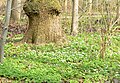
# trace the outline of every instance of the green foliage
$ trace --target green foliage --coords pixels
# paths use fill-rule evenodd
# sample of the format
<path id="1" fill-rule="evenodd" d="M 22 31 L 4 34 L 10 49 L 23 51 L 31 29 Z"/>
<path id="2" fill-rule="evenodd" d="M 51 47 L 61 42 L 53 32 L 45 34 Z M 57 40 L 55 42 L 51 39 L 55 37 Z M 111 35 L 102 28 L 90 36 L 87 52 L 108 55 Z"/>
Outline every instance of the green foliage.
<path id="1" fill-rule="evenodd" d="M 70 83 L 80 83 L 78 81 L 74 80 L 70 80 Z"/>
<path id="2" fill-rule="evenodd" d="M 57 46 L 53 44 L 43 45 L 39 46 L 35 45 L 24 44 L 18 45 L 11 43 L 6 44 L 5 49 L 5 54 L 4 63 L 0 65 L 0 76 L 8 77 L 8 78 L 17 80 L 18 81 L 24 80 L 26 83 L 31 82 L 39 83 L 43 82 L 54 83 L 59 83 L 62 81 L 68 81 L 71 83 L 77 83 L 79 82 L 79 78 L 84 78 L 84 83 L 87 83 L 98 82 L 101 80 L 105 80 L 115 78 L 120 78 L 120 59 L 119 48 L 117 47 L 119 44 L 119 40 L 120 38 L 115 36 L 112 37 L 112 45 L 108 47 L 106 57 L 105 59 L 101 59 L 98 57 L 99 53 L 100 45 L 99 47 L 100 42 L 100 38 L 99 34 L 87 34 L 87 37 L 85 33 L 81 34 L 76 37 L 68 37 L 70 41 L 69 40 L 69 44 L 62 46 Z"/>

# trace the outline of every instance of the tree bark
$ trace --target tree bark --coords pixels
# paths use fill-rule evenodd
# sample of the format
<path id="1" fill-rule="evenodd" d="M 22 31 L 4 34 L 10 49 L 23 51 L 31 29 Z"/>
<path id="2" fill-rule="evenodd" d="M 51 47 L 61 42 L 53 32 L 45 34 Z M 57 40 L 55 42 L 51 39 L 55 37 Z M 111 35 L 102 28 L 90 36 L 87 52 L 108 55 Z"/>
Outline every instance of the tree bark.
<path id="1" fill-rule="evenodd" d="M 93 0 L 89 0 L 90 5 L 89 8 L 89 27 L 91 30 L 92 26 L 92 18 L 91 20 L 92 12 L 92 7 L 93 3 L 92 5 Z"/>
<path id="2" fill-rule="evenodd" d="M 78 29 L 77 31 L 78 27 L 78 17 L 79 19 L 78 10 L 78 2 L 80 1 L 76 0 L 73 0 L 73 4 L 72 13 L 72 18 L 71 31 L 71 35 L 75 36 L 76 35 L 78 34 Z"/>
<path id="3" fill-rule="evenodd" d="M 66 14 L 68 10 L 67 5 L 68 7 L 68 0 L 64 0 L 64 11 Z"/>
<path id="4" fill-rule="evenodd" d="M 21 16 L 21 12 L 22 8 L 20 7 L 22 7 L 21 2 L 21 0 L 13 0 L 12 3 L 12 9 L 11 16 L 13 23 L 18 22 L 19 21 Z"/>
<path id="5" fill-rule="evenodd" d="M 0 62 L 3 63 L 4 51 L 4 47 L 6 40 L 8 30 L 9 20 L 10 22 L 11 9 L 12 0 L 7 0 L 6 14 L 6 16 L 4 17 L 6 17 L 4 26 L 0 40 Z"/>
<path id="6" fill-rule="evenodd" d="M 58 42 L 62 42 L 64 41 L 64 37 L 65 37 L 62 31 L 60 24 L 60 20 L 59 15 L 60 17 L 59 13 L 60 14 L 59 8 L 57 9 L 58 8 L 54 6 L 54 4 L 52 4 L 52 5 L 47 3 L 47 1 L 43 2 L 45 3 L 40 2 L 42 3 L 38 3 L 37 0 L 34 4 L 34 2 L 26 2 L 26 5 L 25 3 L 23 10 L 24 8 L 25 12 L 27 15 L 29 19 L 29 25 L 27 33 L 25 34 L 24 41 L 28 43 L 39 44 L 49 43 L 52 42 L 56 43 Z M 46 4 L 44 5 L 48 4 L 48 6 L 52 6 L 47 8 L 47 6 L 45 10 L 43 5 L 41 8 L 40 6 L 42 5 Z M 35 8 L 36 6 L 36 8 L 37 9 L 33 8 L 33 4 Z M 60 3 L 55 3 L 55 4 L 59 4 Z"/>
<path id="7" fill-rule="evenodd" d="M 120 1 L 118 0 L 117 0 L 116 4 L 117 2 L 116 8 L 117 6 L 116 11 L 116 15 L 115 22 L 120 16 L 119 17 L 120 14 Z M 119 24 L 120 23 L 120 19 L 117 23 Z"/>

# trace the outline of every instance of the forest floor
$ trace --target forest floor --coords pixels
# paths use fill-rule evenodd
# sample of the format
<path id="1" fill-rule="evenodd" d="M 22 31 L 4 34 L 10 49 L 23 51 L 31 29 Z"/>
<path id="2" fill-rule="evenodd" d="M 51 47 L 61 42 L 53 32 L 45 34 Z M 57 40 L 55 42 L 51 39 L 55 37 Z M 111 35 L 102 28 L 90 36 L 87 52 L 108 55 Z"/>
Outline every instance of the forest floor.
<path id="1" fill-rule="evenodd" d="M 26 29 L 27 24 L 24 24 L 25 22 L 22 23 L 19 23 L 22 25 L 16 24 L 10 24 L 7 39 L 8 40 L 5 46 L 5 50 L 4 63 L 0 65 L 0 83 L 83 83 L 81 82 L 88 83 L 103 83 L 107 80 L 111 80 L 115 78 L 119 80 L 120 78 L 120 33 L 119 26 L 117 31 L 112 33 L 110 37 L 110 41 L 107 41 L 107 45 L 105 53 L 104 59 L 100 58 L 101 41 L 101 37 L 100 33 L 95 32 L 91 32 L 92 30 L 93 29 L 88 30 L 87 28 L 86 30 L 87 32 L 80 33 L 77 37 L 67 36 L 69 41 L 68 44 L 58 45 L 56 45 L 52 43 L 45 45 L 33 45 L 25 43 L 13 43 L 14 40 L 18 40 L 22 38 L 23 38 L 25 31 L 26 33 L 27 27 Z M 70 22 L 68 22 L 69 28 L 70 26 Z M 85 25 L 83 28 L 86 27 Z"/>
<path id="2" fill-rule="evenodd" d="M 83 80 L 84 82 L 85 83 L 92 83 L 105 82 L 106 80 L 110 80 L 114 78 L 120 79 L 120 45 L 119 43 L 120 39 L 120 35 L 119 33 L 115 33 L 111 36 L 111 40 L 109 45 L 107 45 L 106 51 L 104 59 L 99 58 L 100 54 L 101 43 L 101 39 L 100 34 L 96 33 L 82 33 L 75 37 L 69 36 L 68 37 L 69 43 L 64 45 L 56 45 L 52 43 L 45 45 L 39 45 L 41 46 L 36 45 L 32 45 L 25 43 L 21 44 L 17 44 L 10 42 L 5 44 L 5 50 L 4 63 L 0 65 L 0 76 L 2 77 L 2 81 L 6 81 L 5 80 L 9 81 L 9 83 L 26 83 L 30 82 L 35 83 L 82 83 Z M 22 35 L 17 35 L 19 36 L 15 36 L 15 38 L 20 38 L 18 37 Z"/>

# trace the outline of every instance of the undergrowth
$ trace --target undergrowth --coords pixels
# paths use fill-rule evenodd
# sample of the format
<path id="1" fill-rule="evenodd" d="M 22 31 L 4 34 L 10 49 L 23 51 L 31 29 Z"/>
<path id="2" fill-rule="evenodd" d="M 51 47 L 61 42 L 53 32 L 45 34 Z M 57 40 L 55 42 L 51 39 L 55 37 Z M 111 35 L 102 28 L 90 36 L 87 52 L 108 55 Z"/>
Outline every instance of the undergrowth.
<path id="1" fill-rule="evenodd" d="M 120 43 L 119 45 L 120 38 L 119 36 L 115 36 L 111 37 L 111 45 L 107 47 L 105 59 L 103 59 L 99 58 L 100 44 L 100 38 L 99 34 L 81 34 L 76 37 L 68 37 L 69 41 L 69 44 L 61 46 L 58 46 L 51 43 L 52 44 L 37 46 L 38 45 L 33 45 L 25 44 L 27 43 L 17 45 L 12 43 L 7 43 L 5 47 L 5 52 L 4 63 L 0 65 L 0 76 L 3 77 L 7 77 L 5 78 L 16 80 L 15 82 L 20 83 L 18 82 L 23 81 L 26 83 L 30 82 L 41 83 L 41 82 L 46 83 L 58 83 L 62 82 L 79 83 L 80 79 L 84 80 L 84 83 L 89 83 L 103 81 L 103 82 L 106 80 L 115 78 L 120 79 Z"/>

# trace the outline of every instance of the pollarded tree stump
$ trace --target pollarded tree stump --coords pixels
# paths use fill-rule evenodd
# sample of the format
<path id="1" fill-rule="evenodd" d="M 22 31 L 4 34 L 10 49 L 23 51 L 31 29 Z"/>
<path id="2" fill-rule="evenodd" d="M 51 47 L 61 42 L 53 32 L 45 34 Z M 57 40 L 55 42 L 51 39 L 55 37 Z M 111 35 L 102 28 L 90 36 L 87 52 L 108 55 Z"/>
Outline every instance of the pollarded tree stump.
<path id="1" fill-rule="evenodd" d="M 57 0 L 30 0 L 32 1 L 27 0 L 25 4 L 23 9 L 24 9 L 25 12 L 29 19 L 29 25 L 27 33 L 25 34 L 24 41 L 28 43 L 39 44 L 46 43 L 55 42 L 53 43 L 59 42 L 63 42 L 65 39 L 65 37 L 61 28 L 60 23 L 60 11 L 61 7 L 59 1 Z"/>

